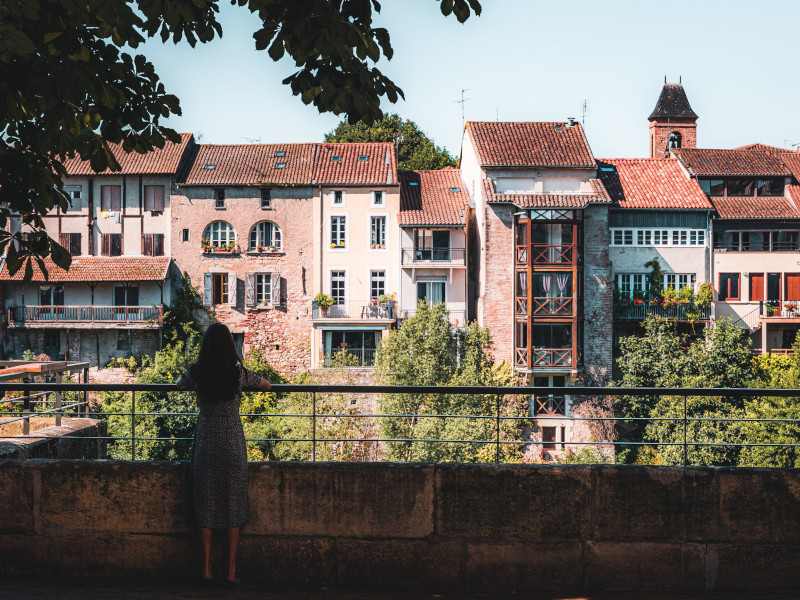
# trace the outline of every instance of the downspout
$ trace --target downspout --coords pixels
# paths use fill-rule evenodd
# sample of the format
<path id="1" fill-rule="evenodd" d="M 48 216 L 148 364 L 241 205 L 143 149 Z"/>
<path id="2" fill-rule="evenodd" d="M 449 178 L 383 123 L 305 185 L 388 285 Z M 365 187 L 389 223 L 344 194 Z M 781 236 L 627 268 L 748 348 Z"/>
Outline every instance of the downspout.
<path id="1" fill-rule="evenodd" d="M 88 219 L 87 223 L 88 231 L 88 255 L 91 256 L 95 255 L 94 248 L 93 234 L 94 210 L 94 179 L 90 177 L 88 185 Z"/>
<path id="2" fill-rule="evenodd" d="M 713 238 L 714 234 L 713 229 L 713 220 L 711 216 L 711 211 L 707 211 L 708 251 L 708 265 L 706 270 L 707 280 L 711 285 L 713 290 L 717 287 L 714 284 L 714 273 Z M 715 326 L 715 303 L 712 295 L 712 306 L 711 315 L 712 326 Z"/>

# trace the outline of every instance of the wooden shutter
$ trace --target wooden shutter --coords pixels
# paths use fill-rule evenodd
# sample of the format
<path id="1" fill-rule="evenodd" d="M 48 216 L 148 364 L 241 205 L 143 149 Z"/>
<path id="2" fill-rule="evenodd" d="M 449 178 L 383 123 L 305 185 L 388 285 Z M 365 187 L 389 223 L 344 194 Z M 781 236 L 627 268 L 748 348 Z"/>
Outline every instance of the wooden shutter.
<path id="1" fill-rule="evenodd" d="M 228 288 L 229 306 L 235 307 L 237 303 L 237 280 L 236 275 L 233 271 L 228 274 Z"/>
<path id="2" fill-rule="evenodd" d="M 144 186 L 144 211 L 151 211 L 155 210 L 154 205 L 154 190 L 155 186 L 151 186 L 147 185 L 149 186 Z"/>
<path id="3" fill-rule="evenodd" d="M 256 304 L 255 293 L 255 274 L 251 272 L 246 274 L 245 281 L 245 302 L 247 306 L 253 306 Z"/>
<path id="4" fill-rule="evenodd" d="M 204 306 L 212 306 L 213 281 L 213 277 L 212 273 L 204 273 L 204 285 L 203 302 Z"/>
<path id="5" fill-rule="evenodd" d="M 153 250 L 154 252 L 153 234 L 144 233 L 142 236 L 142 254 L 146 256 L 154 256 Z"/>
<path id="6" fill-rule="evenodd" d="M 764 282 L 764 273 L 750 273 L 750 302 L 762 301 L 765 299 Z"/>
<path id="7" fill-rule="evenodd" d="M 59 240 L 60 245 L 66 249 L 72 254 L 70 240 L 71 242 L 70 233 L 61 233 Z"/>
<path id="8" fill-rule="evenodd" d="M 101 256 L 110 256 L 110 234 L 101 234 Z"/>
<path id="9" fill-rule="evenodd" d="M 164 256 L 164 241 L 165 237 L 164 234 L 153 234 L 153 256 Z"/>
<path id="10" fill-rule="evenodd" d="M 110 250 L 111 248 L 110 256 L 122 256 L 122 234 L 110 234 Z"/>
<path id="11" fill-rule="evenodd" d="M 81 256 L 81 233 L 73 233 L 69 234 L 70 238 L 70 242 L 69 251 L 72 256 Z"/>
<path id="12" fill-rule="evenodd" d="M 785 299 L 788 301 L 800 301 L 800 274 L 794 273 L 787 273 L 785 276 L 785 283 L 786 287 L 785 294 Z"/>
<path id="13" fill-rule="evenodd" d="M 111 210 L 116 211 L 121 211 L 121 186 L 111 186 L 112 190 L 112 206 Z"/>
<path id="14" fill-rule="evenodd" d="M 154 186 L 154 206 L 153 210 L 157 212 L 163 212 L 165 208 L 165 195 L 164 186 Z"/>
<path id="15" fill-rule="evenodd" d="M 275 306 L 281 306 L 281 276 L 279 272 L 275 272 L 271 274 L 271 304 Z"/>
<path id="16" fill-rule="evenodd" d="M 111 186 L 101 186 L 101 210 L 111 210 L 112 200 L 112 195 Z"/>

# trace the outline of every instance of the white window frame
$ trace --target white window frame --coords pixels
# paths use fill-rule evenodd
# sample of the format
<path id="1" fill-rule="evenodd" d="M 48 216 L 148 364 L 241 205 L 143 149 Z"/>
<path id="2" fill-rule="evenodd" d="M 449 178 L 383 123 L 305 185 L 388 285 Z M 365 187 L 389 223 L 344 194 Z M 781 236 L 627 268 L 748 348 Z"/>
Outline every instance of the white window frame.
<path id="1" fill-rule="evenodd" d="M 389 215 L 385 213 L 370 213 L 367 222 L 367 233 L 366 237 L 369 251 L 374 252 L 389 252 Z M 384 222 L 384 248 L 371 248 L 372 244 L 372 227 L 373 219 L 380 219 L 382 218 Z"/>
<path id="2" fill-rule="evenodd" d="M 249 233 L 248 240 L 248 247 L 249 251 L 256 251 L 259 245 L 267 248 L 271 245 L 274 245 L 276 250 L 282 250 L 282 238 L 281 231 L 277 224 L 272 221 L 266 220 L 254 224 Z M 270 234 L 271 244 L 266 243 L 266 229 L 271 229 Z M 255 245 L 253 238 L 255 231 Z"/>
<path id="3" fill-rule="evenodd" d="M 684 287 L 689 287 L 694 291 L 695 286 L 694 281 L 696 278 L 696 273 L 664 273 L 662 276 L 662 288 L 666 289 L 671 286 L 678 292 Z"/>
<path id="4" fill-rule="evenodd" d="M 647 273 L 615 273 L 614 280 L 621 295 L 627 296 L 629 298 L 633 298 L 634 292 L 640 292 L 644 293 L 647 289 Z"/>
<path id="5" fill-rule="evenodd" d="M 330 190 L 330 206 L 333 208 L 341 208 L 345 207 L 346 203 L 346 190 Z M 336 194 L 341 192 L 341 202 L 339 203 L 336 202 Z"/>
<path id="6" fill-rule="evenodd" d="M 277 305 L 280 301 L 280 273 L 269 271 L 257 271 L 247 273 L 245 279 L 245 305 L 252 308 L 262 306 Z M 269 277 L 269 292 L 268 297 L 259 299 L 259 291 L 264 296 L 264 290 L 259 288 L 264 288 L 264 282 L 259 283 L 259 278 Z"/>
<path id="7" fill-rule="evenodd" d="M 327 226 L 328 226 L 327 247 L 328 251 L 335 252 L 346 252 L 349 248 L 349 213 L 333 213 L 329 214 Z M 345 243 L 343 247 L 339 245 L 339 241 L 337 238 L 336 247 L 329 246 L 334 243 L 333 232 L 333 222 L 334 218 L 344 218 L 344 241 Z"/>
<path id="8" fill-rule="evenodd" d="M 228 222 L 223 220 L 214 220 L 205 227 L 202 235 L 202 239 L 208 238 L 210 244 L 215 247 L 221 247 L 222 245 L 226 245 L 232 242 L 237 243 L 235 228 Z M 219 231 L 217 235 L 218 237 L 216 245 L 214 243 L 212 227 L 217 224 L 226 224 L 228 228 L 225 232 L 225 242 L 222 241 L 222 231 Z"/>
<path id="9" fill-rule="evenodd" d="M 375 190 L 371 192 L 371 207 L 386 207 L 386 191 Z M 380 201 L 377 200 L 380 198 Z"/>
<path id="10" fill-rule="evenodd" d="M 343 286 L 344 294 L 342 305 L 347 306 L 349 299 L 349 273 L 347 268 L 343 267 L 332 267 L 328 269 L 327 282 L 328 294 L 335 299 L 336 299 L 333 293 L 333 281 L 332 277 L 334 272 L 342 272 L 344 284 Z"/>
<path id="11" fill-rule="evenodd" d="M 381 295 L 387 294 L 388 284 L 388 269 L 385 267 L 376 267 L 369 269 L 367 278 L 368 284 L 367 296 L 370 300 L 377 299 Z M 378 273 L 382 273 L 383 288 L 383 292 L 373 297 L 372 291 L 373 281 L 377 279 L 373 277 Z"/>
<path id="12" fill-rule="evenodd" d="M 693 228 L 610 228 L 610 247 L 628 247 L 632 246 L 645 247 L 705 248 L 708 237 L 705 229 Z"/>
<path id="13" fill-rule="evenodd" d="M 272 210 L 272 188 L 264 186 L 259 188 L 259 194 L 260 210 Z"/>

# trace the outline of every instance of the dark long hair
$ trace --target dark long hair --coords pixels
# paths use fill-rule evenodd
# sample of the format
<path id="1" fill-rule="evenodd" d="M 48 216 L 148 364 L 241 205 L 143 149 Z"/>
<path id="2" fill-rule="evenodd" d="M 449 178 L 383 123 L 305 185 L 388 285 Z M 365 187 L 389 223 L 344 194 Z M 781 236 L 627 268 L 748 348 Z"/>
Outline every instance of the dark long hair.
<path id="1" fill-rule="evenodd" d="M 197 362 L 190 367 L 190 372 L 197 385 L 197 390 L 204 401 L 226 401 L 231 399 L 238 389 L 239 367 L 241 359 L 237 352 L 233 338 L 228 328 L 220 323 L 212 323 L 204 334 Z"/>

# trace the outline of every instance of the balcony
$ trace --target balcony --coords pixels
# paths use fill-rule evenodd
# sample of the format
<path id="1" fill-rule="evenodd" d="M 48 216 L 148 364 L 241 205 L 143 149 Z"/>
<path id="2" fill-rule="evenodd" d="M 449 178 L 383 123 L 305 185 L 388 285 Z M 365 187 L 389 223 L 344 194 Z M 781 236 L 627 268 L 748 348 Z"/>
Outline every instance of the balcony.
<path id="1" fill-rule="evenodd" d="M 442 265 L 447 266 L 466 266 L 465 258 L 467 253 L 464 248 L 444 248 L 404 248 L 402 251 L 402 266 L 421 266 L 425 267 Z"/>
<path id="2" fill-rule="evenodd" d="M 516 348 L 515 357 L 515 367 L 523 369 L 529 368 L 534 369 L 567 369 L 571 370 L 577 367 L 573 348 L 533 348 L 530 365 L 528 359 L 528 348 Z"/>
<path id="3" fill-rule="evenodd" d="M 533 317 L 572 317 L 573 313 L 573 301 L 572 297 L 533 297 Z M 516 298 L 516 315 L 528 315 L 528 303 L 527 298 Z"/>
<path id="4" fill-rule="evenodd" d="M 448 310 L 449 320 L 450 324 L 456 327 L 464 327 L 466 324 L 466 310 Z M 415 310 L 401 310 L 399 317 L 402 320 L 414 316 L 416 312 Z"/>
<path id="5" fill-rule="evenodd" d="M 535 244 L 530 246 L 530 250 L 532 258 L 532 264 L 536 266 L 566 266 L 578 264 L 580 260 L 580 255 L 576 246 L 569 244 Z M 519 264 L 528 264 L 528 246 L 516 246 L 516 262 Z"/>
<path id="6" fill-rule="evenodd" d="M 534 414 L 537 416 L 541 416 L 545 415 L 550 416 L 565 416 L 566 396 L 557 396 L 549 395 L 547 396 L 534 396 Z"/>
<path id="7" fill-rule="evenodd" d="M 50 328 L 68 325 L 75 328 L 117 327 L 136 328 L 142 328 L 161 327 L 163 319 L 163 306 L 96 306 L 35 305 L 30 306 L 13 306 L 8 309 L 8 326 L 35 328 Z"/>
<path id="8" fill-rule="evenodd" d="M 689 321 L 706 321 L 711 319 L 711 306 L 700 306 L 689 303 L 681 303 L 665 305 L 658 303 L 643 302 L 626 304 L 614 303 L 613 308 L 613 315 L 616 320 L 644 321 L 648 315 L 674 320 Z"/>
<path id="9" fill-rule="evenodd" d="M 321 356 L 320 365 L 324 368 L 348 368 L 371 367 L 374 365 L 376 349 L 372 348 L 349 347 L 343 348 L 336 348 L 329 351 L 322 351 Z"/>
<path id="10" fill-rule="evenodd" d="M 394 321 L 396 317 L 395 302 L 376 303 L 366 299 L 361 301 L 353 301 L 335 304 L 327 308 L 320 308 L 316 302 L 312 302 L 312 321 L 320 321 L 344 320 L 349 321 Z"/>

